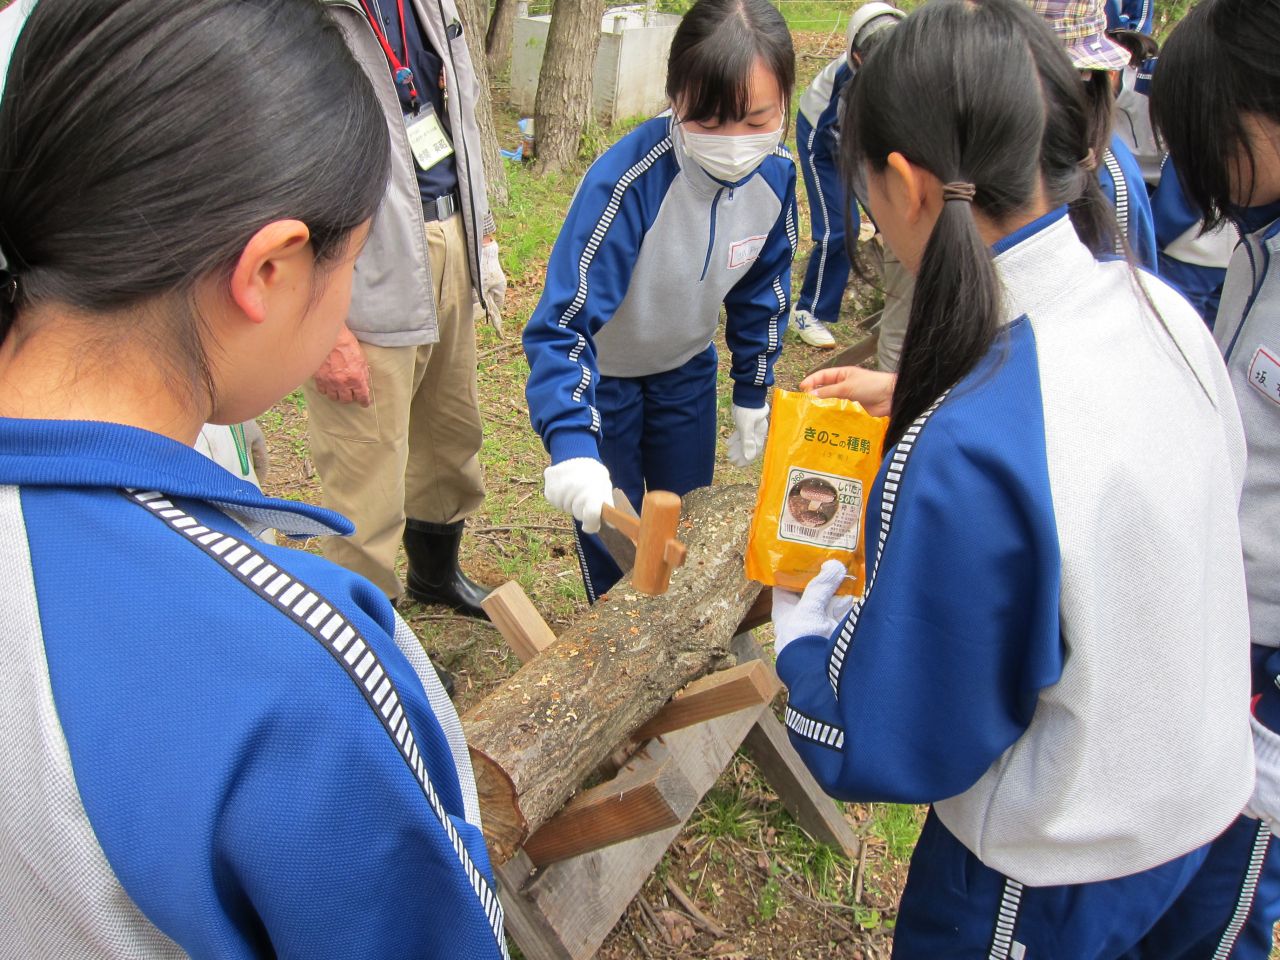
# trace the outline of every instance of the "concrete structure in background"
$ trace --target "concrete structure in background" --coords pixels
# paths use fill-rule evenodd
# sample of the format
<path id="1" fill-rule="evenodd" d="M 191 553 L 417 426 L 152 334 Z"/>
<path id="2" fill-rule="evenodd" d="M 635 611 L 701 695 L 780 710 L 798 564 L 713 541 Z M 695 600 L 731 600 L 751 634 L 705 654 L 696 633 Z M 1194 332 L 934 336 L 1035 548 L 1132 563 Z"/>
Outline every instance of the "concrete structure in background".
<path id="1" fill-rule="evenodd" d="M 681 18 L 677 15 L 657 13 L 641 5 L 608 9 L 602 20 L 600 42 L 593 80 L 593 113 L 602 124 L 637 116 L 650 117 L 666 108 L 665 84 L 667 59 L 671 43 Z M 514 24 L 511 72 L 511 104 L 523 115 L 532 115 L 539 76 L 551 18 L 547 15 L 517 17 Z"/>

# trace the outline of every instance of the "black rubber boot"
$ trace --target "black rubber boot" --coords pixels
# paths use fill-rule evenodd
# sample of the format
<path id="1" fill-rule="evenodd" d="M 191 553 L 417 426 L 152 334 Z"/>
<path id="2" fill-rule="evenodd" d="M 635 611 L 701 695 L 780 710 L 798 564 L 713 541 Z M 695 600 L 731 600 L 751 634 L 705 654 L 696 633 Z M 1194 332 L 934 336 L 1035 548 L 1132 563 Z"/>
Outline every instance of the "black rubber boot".
<path id="1" fill-rule="evenodd" d="M 407 596 L 420 603 L 445 605 L 465 615 L 481 619 L 488 619 L 479 603 L 492 591 L 471 581 L 458 567 L 458 553 L 465 523 L 437 524 L 408 518 L 403 538 L 408 562 Z"/>

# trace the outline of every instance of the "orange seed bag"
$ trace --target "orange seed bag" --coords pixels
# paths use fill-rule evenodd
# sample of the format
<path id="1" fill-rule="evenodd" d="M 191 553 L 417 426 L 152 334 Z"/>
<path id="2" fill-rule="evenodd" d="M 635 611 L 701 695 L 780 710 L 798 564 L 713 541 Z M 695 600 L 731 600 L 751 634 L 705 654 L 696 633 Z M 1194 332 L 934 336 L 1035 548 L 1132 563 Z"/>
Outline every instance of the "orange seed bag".
<path id="1" fill-rule="evenodd" d="M 775 389 L 759 490 L 746 553 L 746 576 L 761 583 L 801 592 L 827 559 L 839 559 L 847 565 L 851 577 L 838 592 L 860 597 L 865 583 L 865 503 L 880 466 L 888 418 L 870 416 L 859 403 L 835 398 L 817 398 L 810 394 Z"/>

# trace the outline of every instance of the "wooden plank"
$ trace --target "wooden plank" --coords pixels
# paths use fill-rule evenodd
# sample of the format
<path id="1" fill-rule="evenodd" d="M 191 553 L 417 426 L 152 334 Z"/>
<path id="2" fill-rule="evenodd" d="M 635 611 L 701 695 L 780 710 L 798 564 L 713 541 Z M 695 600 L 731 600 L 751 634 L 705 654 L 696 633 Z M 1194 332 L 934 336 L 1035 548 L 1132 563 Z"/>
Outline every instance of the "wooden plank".
<path id="1" fill-rule="evenodd" d="M 751 754 L 762 775 L 800 826 L 816 840 L 835 847 L 851 858 L 858 856 L 860 843 L 833 800 L 827 796 L 792 747 L 785 728 L 769 709 L 765 709 L 746 736 L 743 745 Z"/>
<path id="2" fill-rule="evenodd" d="M 654 741 L 648 744 L 627 763 L 612 780 L 582 792 L 525 842 L 524 850 L 534 865 L 539 867 L 682 823 L 680 811 L 697 802 L 693 789 L 663 743 Z"/>
<path id="3" fill-rule="evenodd" d="M 542 618 L 520 585 L 514 581 L 508 581 L 490 592 L 481 604 L 489 618 L 522 663 L 527 662 L 556 639 L 556 635 Z"/>
<path id="4" fill-rule="evenodd" d="M 537 869 L 523 852 L 497 868 L 508 931 L 527 960 L 590 960 L 672 843 L 706 791 L 714 784 L 757 717 L 757 711 L 743 710 L 696 726 L 674 732 L 663 738 L 671 757 L 692 787 L 691 801 L 679 808 L 681 824 Z"/>
<path id="5" fill-rule="evenodd" d="M 771 702 L 782 686 L 775 675 L 761 660 L 752 660 L 696 680 L 679 693 L 656 715 L 632 735 L 633 740 L 642 741 L 707 720 L 753 706 L 760 706 Z"/>

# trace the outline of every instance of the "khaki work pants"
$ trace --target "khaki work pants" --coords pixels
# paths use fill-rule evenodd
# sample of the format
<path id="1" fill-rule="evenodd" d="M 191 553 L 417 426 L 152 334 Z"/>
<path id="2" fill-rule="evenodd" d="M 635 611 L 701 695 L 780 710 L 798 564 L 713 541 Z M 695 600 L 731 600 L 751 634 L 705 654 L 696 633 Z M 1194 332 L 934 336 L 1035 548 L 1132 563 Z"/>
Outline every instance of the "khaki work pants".
<path id="1" fill-rule="evenodd" d="M 477 392 L 477 366 L 472 288 L 463 220 L 457 213 L 446 221 L 426 223 L 426 237 L 436 299 L 439 343 L 424 346 L 380 347 L 361 343 L 370 370 L 371 406 L 337 403 L 319 394 L 311 380 L 305 385 L 312 457 L 322 484 L 322 505 L 348 517 L 357 528 L 351 537 L 324 537 L 322 552 L 329 559 L 368 578 L 389 597 L 396 600 L 404 590 L 394 568 L 407 517 L 438 524 L 461 522 L 481 505 L 484 496 L 483 477 L 478 455 L 483 439 Z"/>
<path id="2" fill-rule="evenodd" d="M 879 326 L 878 365 L 881 371 L 896 372 L 898 367 L 909 320 L 915 280 L 884 242 L 880 240 L 873 246 L 880 251 L 878 255 L 873 253 L 872 259 L 880 274 L 884 293 L 884 305 Z"/>

